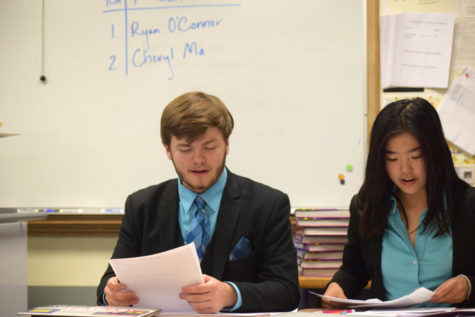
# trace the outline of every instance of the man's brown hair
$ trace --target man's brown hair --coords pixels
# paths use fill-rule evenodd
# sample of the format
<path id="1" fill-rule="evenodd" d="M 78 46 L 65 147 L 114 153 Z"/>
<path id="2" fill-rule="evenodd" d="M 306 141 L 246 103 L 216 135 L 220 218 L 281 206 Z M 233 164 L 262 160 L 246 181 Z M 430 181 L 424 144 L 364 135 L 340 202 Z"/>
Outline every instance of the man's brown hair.
<path id="1" fill-rule="evenodd" d="M 188 92 L 174 99 L 167 105 L 163 111 L 161 119 L 161 138 L 164 145 L 170 146 L 171 136 L 178 138 L 185 138 L 188 142 L 192 142 L 204 134 L 208 127 L 217 127 L 221 132 L 227 141 L 234 127 L 234 122 L 231 114 L 222 101 L 215 96 L 199 92 Z"/>

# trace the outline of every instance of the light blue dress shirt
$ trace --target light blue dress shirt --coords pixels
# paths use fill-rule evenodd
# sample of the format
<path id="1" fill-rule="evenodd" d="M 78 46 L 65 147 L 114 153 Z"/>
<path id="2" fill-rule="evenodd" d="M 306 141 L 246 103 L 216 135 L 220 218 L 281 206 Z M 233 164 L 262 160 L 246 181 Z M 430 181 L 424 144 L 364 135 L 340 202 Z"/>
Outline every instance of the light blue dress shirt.
<path id="1" fill-rule="evenodd" d="M 216 183 L 203 193 L 199 195 L 206 203 L 205 208 L 210 220 L 210 233 L 212 238 L 215 231 L 216 227 L 218 213 L 224 189 L 227 179 L 227 170 L 225 167 L 220 177 Z M 183 186 L 179 178 L 178 184 L 179 204 L 179 210 L 178 217 L 180 228 L 182 233 L 183 241 L 185 241 L 191 226 L 192 221 L 196 212 L 197 207 L 193 202 L 198 195 L 194 192 Z M 234 288 L 237 294 L 237 301 L 234 307 L 233 307 L 228 311 L 233 311 L 239 309 L 242 305 L 242 296 L 237 286 L 231 282 L 226 282 Z"/>
<path id="2" fill-rule="evenodd" d="M 389 301 L 408 294 L 420 287 L 424 287 L 433 291 L 441 284 L 452 277 L 452 239 L 448 233 L 434 239 L 434 230 L 426 230 L 423 234 L 421 224 L 427 212 L 427 209 L 421 214 L 418 227 L 415 238 L 415 246 L 413 247 L 407 231 L 401 218 L 395 198 L 392 197 L 391 208 L 387 225 L 383 234 L 381 263 L 383 282 L 386 292 L 386 296 Z M 432 304 L 427 302 L 416 306 L 448 306 L 448 304 Z"/>

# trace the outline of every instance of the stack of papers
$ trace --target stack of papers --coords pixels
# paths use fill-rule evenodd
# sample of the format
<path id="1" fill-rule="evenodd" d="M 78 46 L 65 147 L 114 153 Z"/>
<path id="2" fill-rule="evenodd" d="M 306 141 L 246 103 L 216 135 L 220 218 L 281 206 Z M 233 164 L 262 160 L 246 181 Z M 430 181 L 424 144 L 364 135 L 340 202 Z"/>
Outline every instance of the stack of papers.
<path id="1" fill-rule="evenodd" d="M 158 308 L 167 313 L 174 312 L 194 312 L 188 302 L 179 298 L 182 287 L 197 284 L 203 283 L 203 279 L 199 260 L 193 243 L 167 251 L 152 255 L 132 258 L 112 259 L 109 262 L 120 282 L 125 284 L 129 290 L 134 291 L 139 299 L 139 307 Z"/>
<path id="2" fill-rule="evenodd" d="M 378 299 L 359 300 L 349 299 L 345 299 L 322 295 L 317 293 L 310 292 L 322 298 L 325 298 L 338 303 L 344 304 L 348 307 L 353 308 L 386 308 L 409 307 L 418 304 L 426 302 L 430 300 L 434 292 L 427 289 L 422 287 L 409 294 L 394 300 L 386 301 L 382 301 Z"/>

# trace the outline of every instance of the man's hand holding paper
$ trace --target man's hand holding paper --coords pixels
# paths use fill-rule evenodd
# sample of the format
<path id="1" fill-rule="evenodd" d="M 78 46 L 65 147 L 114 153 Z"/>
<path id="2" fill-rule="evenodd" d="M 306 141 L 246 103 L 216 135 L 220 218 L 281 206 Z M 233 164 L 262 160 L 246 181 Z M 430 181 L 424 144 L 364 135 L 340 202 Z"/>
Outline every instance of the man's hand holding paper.
<path id="1" fill-rule="evenodd" d="M 164 252 L 152 255 L 132 258 L 111 259 L 110 263 L 120 283 L 113 278 L 109 279 L 107 285 L 112 292 L 110 292 L 113 300 L 117 299 L 121 306 L 126 303 L 131 304 L 138 304 L 142 307 L 159 308 L 164 312 L 193 312 L 192 307 L 184 300 L 179 297 L 183 287 L 191 285 L 202 285 L 204 281 L 196 251 L 193 243 L 187 245 Z M 109 302 L 109 297 L 106 292 L 106 299 L 109 305 L 116 305 Z M 137 302 L 133 299 L 134 294 L 139 301 Z"/>
<path id="2" fill-rule="evenodd" d="M 127 306 L 137 304 L 139 300 L 136 295 L 135 292 L 128 290 L 126 285 L 119 282 L 118 277 L 113 277 L 109 279 L 104 291 L 107 303 L 112 306 L 116 306 L 127 307 Z"/>
<path id="3" fill-rule="evenodd" d="M 210 276 L 203 274 L 204 283 L 183 287 L 179 298 L 186 300 L 191 307 L 198 313 L 213 313 L 219 311 L 227 307 L 233 307 L 237 300 L 237 295 L 233 287 L 228 283 L 220 281 Z"/>

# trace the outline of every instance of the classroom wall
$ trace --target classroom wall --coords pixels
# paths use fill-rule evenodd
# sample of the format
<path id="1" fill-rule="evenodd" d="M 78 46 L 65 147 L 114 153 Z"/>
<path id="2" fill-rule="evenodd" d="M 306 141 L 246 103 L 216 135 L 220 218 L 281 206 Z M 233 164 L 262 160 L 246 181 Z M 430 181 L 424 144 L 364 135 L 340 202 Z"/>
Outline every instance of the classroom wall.
<path id="1" fill-rule="evenodd" d="M 96 305 L 96 288 L 102 275 L 106 268 L 116 242 L 117 237 L 28 237 L 28 260 L 27 264 L 28 274 L 28 307 L 33 307 L 50 304 L 65 304 Z"/>

